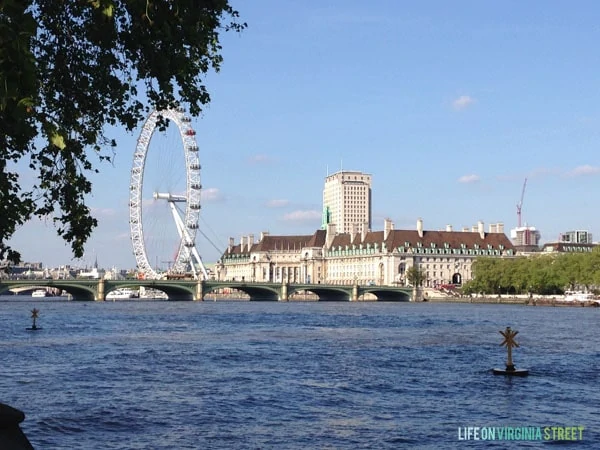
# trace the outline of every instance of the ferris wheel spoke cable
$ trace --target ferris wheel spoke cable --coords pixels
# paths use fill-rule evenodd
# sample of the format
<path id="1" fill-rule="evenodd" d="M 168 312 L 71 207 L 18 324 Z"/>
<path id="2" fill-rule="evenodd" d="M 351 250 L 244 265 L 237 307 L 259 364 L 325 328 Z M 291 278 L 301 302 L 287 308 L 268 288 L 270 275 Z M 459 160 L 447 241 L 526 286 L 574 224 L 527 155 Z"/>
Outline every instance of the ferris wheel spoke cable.
<path id="1" fill-rule="evenodd" d="M 201 230 L 198 230 L 201 235 L 208 241 L 219 254 L 223 254 L 224 252 L 212 242 L 208 236 Z"/>
<path id="2" fill-rule="evenodd" d="M 221 247 L 220 248 L 211 241 L 205 233 L 200 230 L 199 230 L 203 237 L 209 241 L 209 242 L 219 253 L 221 255 L 224 253 L 223 248 L 224 248 L 228 247 L 222 243 L 224 242 L 221 242 L 219 237 L 215 231 L 210 226 L 202 216 L 201 215 L 200 219 L 203 223 L 205 228 L 206 228 L 211 232 L 214 239 L 217 240 Z"/>

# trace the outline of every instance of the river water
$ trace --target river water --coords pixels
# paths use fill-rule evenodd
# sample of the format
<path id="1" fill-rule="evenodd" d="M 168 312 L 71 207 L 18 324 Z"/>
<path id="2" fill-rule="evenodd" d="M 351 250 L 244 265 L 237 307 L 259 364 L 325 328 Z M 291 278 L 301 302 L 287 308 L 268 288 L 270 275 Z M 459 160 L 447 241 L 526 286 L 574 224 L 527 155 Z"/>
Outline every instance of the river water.
<path id="1" fill-rule="evenodd" d="M 570 443 L 570 447 L 595 449 L 600 441 L 600 351 L 598 331 L 600 308 L 564 308 L 474 304 L 294 302 L 176 302 L 156 301 L 78 302 L 0 297 L 0 400 L 26 412 L 22 428 L 36 449 L 240 449 L 473 448 L 542 447 L 549 441 L 499 441 L 463 440 L 468 427 L 584 427 L 579 441 Z M 504 366 L 506 354 L 499 331 L 509 326 L 518 331 L 515 365 L 530 369 L 529 378 L 494 376 L 489 369 Z M 40 309 L 37 332 L 26 331 L 33 307 Z"/>

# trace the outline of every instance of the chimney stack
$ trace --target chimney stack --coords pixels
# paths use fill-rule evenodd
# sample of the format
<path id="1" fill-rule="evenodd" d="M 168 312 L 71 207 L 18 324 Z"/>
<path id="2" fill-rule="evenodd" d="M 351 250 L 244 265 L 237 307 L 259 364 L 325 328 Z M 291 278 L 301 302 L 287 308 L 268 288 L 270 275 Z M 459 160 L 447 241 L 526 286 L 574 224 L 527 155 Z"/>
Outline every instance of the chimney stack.
<path id="1" fill-rule="evenodd" d="M 351 224 L 350 239 L 350 243 L 353 244 L 356 238 L 356 236 L 358 233 L 358 228 L 357 224 L 353 223 Z"/>
<path id="2" fill-rule="evenodd" d="M 336 225 L 333 223 L 328 223 L 326 226 L 326 247 L 329 249 L 331 246 L 336 235 Z"/>
<path id="3" fill-rule="evenodd" d="M 369 224 L 368 222 L 364 222 L 362 223 L 361 238 L 361 242 L 364 242 L 366 239 L 367 234 L 369 230 Z"/>
<path id="4" fill-rule="evenodd" d="M 477 226 L 479 235 L 482 240 L 485 239 L 484 224 L 484 222 L 483 221 L 479 221 Z"/>
<path id="5" fill-rule="evenodd" d="M 417 223 L 417 231 L 420 238 L 423 238 L 423 222 L 422 218 L 418 218 Z"/>
<path id="6" fill-rule="evenodd" d="M 384 240 L 387 240 L 390 233 L 394 228 L 394 225 L 392 221 L 388 218 L 387 217 L 384 221 Z"/>
<path id="7" fill-rule="evenodd" d="M 452 232 L 453 230 L 452 225 L 448 224 L 446 226 L 446 232 Z"/>

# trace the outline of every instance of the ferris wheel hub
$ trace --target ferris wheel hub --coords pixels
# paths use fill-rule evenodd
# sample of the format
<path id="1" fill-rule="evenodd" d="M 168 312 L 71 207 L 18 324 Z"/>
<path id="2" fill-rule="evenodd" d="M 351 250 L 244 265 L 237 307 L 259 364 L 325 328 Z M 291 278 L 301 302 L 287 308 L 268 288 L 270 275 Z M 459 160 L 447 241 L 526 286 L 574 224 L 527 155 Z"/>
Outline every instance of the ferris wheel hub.
<path id="1" fill-rule="evenodd" d="M 167 193 L 154 192 L 152 197 L 156 200 L 166 200 L 169 202 L 187 202 L 187 198 L 186 196 Z"/>

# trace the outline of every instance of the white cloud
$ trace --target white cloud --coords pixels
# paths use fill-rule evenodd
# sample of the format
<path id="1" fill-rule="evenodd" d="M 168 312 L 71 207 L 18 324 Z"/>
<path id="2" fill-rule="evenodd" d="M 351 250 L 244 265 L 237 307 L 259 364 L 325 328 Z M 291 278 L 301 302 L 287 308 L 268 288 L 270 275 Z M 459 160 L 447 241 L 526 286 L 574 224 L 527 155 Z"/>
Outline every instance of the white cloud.
<path id="1" fill-rule="evenodd" d="M 224 196 L 218 188 L 206 188 L 201 191 L 201 200 L 205 202 L 219 202 L 224 200 Z"/>
<path id="2" fill-rule="evenodd" d="M 295 223 L 304 222 L 312 222 L 321 218 L 321 212 L 314 210 L 297 210 L 284 215 L 282 220 L 289 222 L 297 222 Z"/>
<path id="3" fill-rule="evenodd" d="M 477 100 L 472 97 L 467 95 L 463 95 L 454 100 L 452 104 L 454 109 L 458 111 L 464 110 L 476 102 L 476 101 Z"/>
<path id="4" fill-rule="evenodd" d="M 115 216 L 116 212 L 116 210 L 112 208 L 99 208 L 91 207 L 90 209 L 91 215 L 97 218 L 100 217 Z"/>
<path id="5" fill-rule="evenodd" d="M 289 204 L 289 200 L 285 199 L 272 199 L 274 200 L 269 200 L 265 205 L 269 208 L 281 208 L 286 206 Z"/>
<path id="6" fill-rule="evenodd" d="M 550 168 L 541 167 L 531 171 L 528 176 L 528 178 L 541 177 L 556 175 L 559 175 L 560 171 L 556 169 Z"/>
<path id="7" fill-rule="evenodd" d="M 567 176 L 573 176 L 571 177 L 580 176 L 600 174 L 600 167 L 596 166 L 586 165 L 582 165 L 584 166 L 579 166 L 574 169 L 566 173 Z"/>
<path id="8" fill-rule="evenodd" d="M 257 154 L 249 157 L 248 160 L 250 164 L 267 164 L 272 162 L 273 161 L 268 155 L 262 154 Z"/>
<path id="9" fill-rule="evenodd" d="M 471 183 L 476 183 L 480 181 L 480 177 L 479 176 L 474 174 L 469 174 L 471 175 L 465 175 L 459 178 L 458 181 L 460 183 L 470 184 Z"/>

